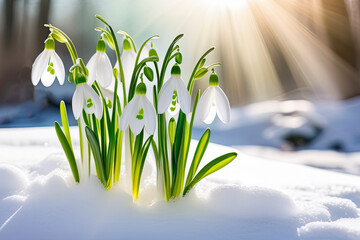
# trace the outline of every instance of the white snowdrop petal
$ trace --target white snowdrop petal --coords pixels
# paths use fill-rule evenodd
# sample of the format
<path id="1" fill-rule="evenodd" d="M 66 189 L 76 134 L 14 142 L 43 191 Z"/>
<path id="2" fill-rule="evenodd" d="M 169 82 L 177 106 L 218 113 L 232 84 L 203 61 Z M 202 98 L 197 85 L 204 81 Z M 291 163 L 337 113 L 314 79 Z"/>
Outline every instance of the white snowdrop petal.
<path id="1" fill-rule="evenodd" d="M 50 87 L 53 83 L 55 79 L 55 74 L 52 74 L 45 69 L 41 77 L 41 81 L 45 87 Z"/>
<path id="2" fill-rule="evenodd" d="M 176 81 L 174 77 L 171 77 L 162 87 L 159 94 L 158 103 L 158 111 L 159 113 L 163 113 L 167 110 L 171 103 L 172 99 L 173 93 L 176 87 Z"/>
<path id="3" fill-rule="evenodd" d="M 132 50 L 124 50 L 121 56 L 121 60 L 123 67 L 124 74 L 125 80 L 126 92 L 128 92 L 130 87 L 131 79 L 132 75 L 135 65 L 136 55 L 134 51 Z"/>
<path id="4" fill-rule="evenodd" d="M 149 133 L 147 134 L 153 135 L 155 131 L 156 127 L 156 115 L 155 110 L 153 106 L 150 102 L 146 97 L 147 96 L 143 96 L 143 100 L 142 98 L 143 104 L 144 116 L 145 126 L 145 130 Z"/>
<path id="5" fill-rule="evenodd" d="M 120 130 L 125 131 L 129 124 L 129 123 L 135 119 L 139 109 L 138 103 L 139 99 L 137 95 L 135 95 L 133 99 L 127 104 L 124 110 L 120 119 L 120 123 L 119 126 Z"/>
<path id="6" fill-rule="evenodd" d="M 72 106 L 73 114 L 75 118 L 75 119 L 79 119 L 80 116 L 83 109 L 84 103 L 83 91 L 82 90 L 81 85 L 80 85 L 78 86 L 77 86 L 73 95 L 72 100 Z"/>
<path id="7" fill-rule="evenodd" d="M 216 116 L 216 106 L 215 106 L 211 104 L 210 107 L 209 111 L 207 115 L 204 119 L 202 119 L 203 122 L 207 124 L 211 124 L 214 120 Z"/>
<path id="8" fill-rule="evenodd" d="M 197 105 L 197 113 L 201 121 L 205 122 L 205 120 L 208 116 L 210 112 L 213 99 L 214 95 L 214 88 L 212 87 L 208 87 L 201 96 Z M 216 115 L 216 110 L 215 113 Z"/>
<path id="9" fill-rule="evenodd" d="M 109 88 L 103 88 L 101 85 L 100 87 L 101 91 L 105 99 L 109 99 L 112 103 L 113 101 L 114 93 L 113 91 L 108 89 Z"/>
<path id="10" fill-rule="evenodd" d="M 102 53 L 101 56 L 99 63 L 99 68 L 97 72 L 99 77 L 100 85 L 103 87 L 108 87 L 111 83 L 113 79 L 113 74 L 112 65 L 110 61 L 110 60 L 106 54 L 107 53 Z"/>
<path id="11" fill-rule="evenodd" d="M 134 134 L 135 136 L 139 134 L 143 128 L 144 127 L 144 123 L 145 123 L 144 119 L 139 120 L 139 119 L 136 118 L 131 121 L 130 122 L 130 129 Z"/>
<path id="12" fill-rule="evenodd" d="M 87 100 L 88 97 L 92 100 L 93 106 L 92 106 L 94 110 L 93 111 L 97 119 L 101 119 L 103 115 L 103 105 L 101 100 L 99 96 L 89 85 L 84 84 L 84 88 L 86 96 L 85 96 Z"/>
<path id="13" fill-rule="evenodd" d="M 32 80 L 33 85 L 36 86 L 39 82 L 42 75 L 45 70 L 46 70 L 48 62 L 50 57 L 50 53 L 48 49 L 47 51 L 46 49 L 42 51 L 35 60 L 32 66 L 31 78 Z"/>
<path id="14" fill-rule="evenodd" d="M 88 68 L 89 74 L 87 80 L 87 84 L 91 86 L 94 82 L 96 77 L 96 72 L 97 68 L 96 67 L 98 60 L 99 53 L 97 51 L 90 59 L 86 66 L 87 70 Z"/>
<path id="15" fill-rule="evenodd" d="M 187 114 L 190 112 L 191 104 L 191 98 L 189 93 L 184 83 L 181 79 L 182 78 L 176 78 L 176 88 L 178 96 L 180 107 L 185 114 Z"/>
<path id="16" fill-rule="evenodd" d="M 217 113 L 219 118 L 223 123 L 227 123 L 230 122 L 230 105 L 228 99 L 226 95 L 220 87 L 216 86 L 215 89 L 216 108 Z"/>
<path id="17" fill-rule="evenodd" d="M 60 84 L 61 85 L 63 85 L 65 80 L 65 69 L 63 63 L 61 59 L 55 51 L 53 51 L 51 59 L 52 63 L 53 61 L 54 71 L 55 69 L 55 74 L 57 77 Z"/>

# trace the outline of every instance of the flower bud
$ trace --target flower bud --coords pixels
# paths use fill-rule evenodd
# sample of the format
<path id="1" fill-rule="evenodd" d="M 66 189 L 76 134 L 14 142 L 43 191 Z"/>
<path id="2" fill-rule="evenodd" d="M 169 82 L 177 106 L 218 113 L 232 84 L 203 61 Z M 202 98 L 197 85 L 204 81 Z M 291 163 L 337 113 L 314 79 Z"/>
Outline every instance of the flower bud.
<path id="1" fill-rule="evenodd" d="M 154 75 L 152 69 L 150 67 L 146 66 L 145 66 L 143 70 L 144 74 L 148 80 L 152 82 L 153 80 Z"/>
<path id="2" fill-rule="evenodd" d="M 182 62 L 182 54 L 179 52 L 177 52 L 175 56 L 175 59 L 176 63 L 181 64 Z"/>

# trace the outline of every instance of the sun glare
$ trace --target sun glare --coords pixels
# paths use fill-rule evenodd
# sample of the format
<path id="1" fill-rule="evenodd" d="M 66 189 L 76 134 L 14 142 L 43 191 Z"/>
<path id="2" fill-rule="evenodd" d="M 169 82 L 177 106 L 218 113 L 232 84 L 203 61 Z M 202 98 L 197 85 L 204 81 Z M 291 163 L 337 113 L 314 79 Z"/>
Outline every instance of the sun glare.
<path id="1" fill-rule="evenodd" d="M 196 39 L 197 43 L 192 45 L 194 54 L 201 54 L 199 49 L 203 46 L 213 45 L 217 47 L 217 59 L 223 63 L 221 68 L 224 89 L 229 93 L 231 102 L 236 104 L 269 99 L 283 99 L 292 94 L 299 92 L 307 94 L 316 92 L 317 96 L 324 98 L 339 99 L 344 94 L 351 95 L 358 89 L 357 74 L 356 69 L 336 49 L 336 45 L 330 41 L 329 34 L 335 30 L 326 26 L 326 21 L 343 26 L 343 18 L 318 1 L 276 0 L 202 0 L 196 1 L 182 0 L 180 9 L 178 1 L 173 2 L 171 18 L 179 21 L 171 23 L 177 26 L 176 30 L 192 36 L 192 39 Z M 206 81 L 198 81 L 203 83 L 205 86 Z M 344 36 L 337 36 L 341 40 Z"/>

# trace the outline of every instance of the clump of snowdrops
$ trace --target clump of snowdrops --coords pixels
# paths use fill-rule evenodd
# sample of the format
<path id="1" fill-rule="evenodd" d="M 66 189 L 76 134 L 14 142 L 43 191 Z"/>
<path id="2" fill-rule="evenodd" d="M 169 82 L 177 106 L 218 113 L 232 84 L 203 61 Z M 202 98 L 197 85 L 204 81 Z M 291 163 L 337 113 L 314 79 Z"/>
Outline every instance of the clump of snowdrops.
<path id="1" fill-rule="evenodd" d="M 132 195 L 135 202 L 138 198 L 140 182 L 144 164 L 151 148 L 156 161 L 158 189 L 167 201 L 181 195 L 185 196 L 194 185 L 210 174 L 224 167 L 236 158 L 237 154 L 233 152 L 222 155 L 209 162 L 200 171 L 198 168 L 208 145 L 210 137 L 210 129 L 206 130 L 200 139 L 187 172 L 186 169 L 194 119 L 196 111 L 201 121 L 211 124 L 216 115 L 226 124 L 230 119 L 230 107 L 227 97 L 219 86 L 219 79 L 214 69 L 218 63 L 205 66 L 206 56 L 215 48 L 211 48 L 201 56 L 194 68 L 186 86 L 181 73 L 182 56 L 178 42 L 184 35 L 178 35 L 170 45 L 160 65 L 158 53 L 153 47 L 152 40 L 159 37 L 157 35 L 150 37 L 138 48 L 129 34 L 123 31 L 117 31 L 123 36 L 122 51 L 120 49 L 116 35 L 111 26 L 102 17 L 95 15 L 106 27 L 94 29 L 101 34 L 96 46 L 96 51 L 86 65 L 78 55 L 74 43 L 63 31 L 51 25 L 44 25 L 51 31 L 45 42 L 45 49 L 36 59 L 32 68 L 32 84 L 37 85 L 40 80 L 45 87 L 51 86 L 56 77 L 61 85 L 65 80 L 65 70 L 62 61 L 55 51 L 55 42 L 65 43 L 74 65 L 69 69 L 68 81 L 75 84 L 76 88 L 72 100 L 72 111 L 78 122 L 79 131 L 81 163 L 77 164 L 71 139 L 65 103 L 61 100 L 60 109 L 62 127 L 55 121 L 55 130 L 68 160 L 75 181 L 80 182 L 80 172 L 90 175 L 90 160 L 94 159 L 97 177 L 108 191 L 119 181 L 122 156 L 125 156 L 125 172 L 132 189 Z M 191 98 L 195 81 L 203 77 L 208 71 L 212 71 L 209 80 L 209 86 L 202 95 L 199 90 L 196 94 L 194 105 L 191 110 Z M 117 61 L 114 68 L 106 53 L 107 46 L 115 52 Z M 170 71 L 171 77 L 165 81 L 165 74 Z"/>

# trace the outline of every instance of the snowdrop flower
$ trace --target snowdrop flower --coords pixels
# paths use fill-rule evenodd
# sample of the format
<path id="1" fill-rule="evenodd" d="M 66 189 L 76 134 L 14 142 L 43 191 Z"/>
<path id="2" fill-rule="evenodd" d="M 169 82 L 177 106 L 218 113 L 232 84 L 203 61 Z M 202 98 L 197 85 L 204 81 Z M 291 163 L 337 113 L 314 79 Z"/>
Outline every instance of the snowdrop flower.
<path id="1" fill-rule="evenodd" d="M 32 70 L 31 77 L 33 85 L 35 86 L 39 83 L 40 79 L 44 86 L 48 87 L 52 85 L 56 76 L 61 86 L 64 82 L 65 76 L 65 71 L 64 66 L 62 61 L 55 51 L 55 42 L 53 38 L 49 37 L 45 42 L 45 48 L 35 60 L 32 66 Z"/>
<path id="2" fill-rule="evenodd" d="M 217 74 L 213 72 L 210 76 L 209 82 L 209 86 L 202 95 L 198 103 L 197 107 L 199 115 L 200 120 L 207 124 L 212 123 L 215 118 L 216 114 L 217 114 L 220 120 L 224 123 L 228 123 L 230 120 L 230 107 L 229 102 L 227 97 L 223 91 L 219 86 L 219 80 Z"/>
<path id="3" fill-rule="evenodd" d="M 111 63 L 105 51 L 106 49 L 106 44 L 104 40 L 99 40 L 96 47 L 96 52 L 90 59 L 86 66 L 87 70 L 88 68 L 89 74 L 87 82 L 90 86 L 94 83 L 95 80 L 97 80 L 101 86 L 105 88 L 109 86 L 111 84 L 113 76 L 113 72 Z"/>
<path id="4" fill-rule="evenodd" d="M 158 107 L 158 113 L 163 113 L 168 109 L 171 104 L 173 99 L 173 94 L 175 90 L 177 95 L 177 96 L 181 110 L 186 114 L 190 113 L 190 108 L 191 100 L 190 95 L 185 85 L 180 76 L 181 72 L 180 68 L 177 63 L 172 67 L 171 72 L 171 77 L 162 87 L 159 94 Z"/>
<path id="5" fill-rule="evenodd" d="M 144 127 L 148 134 L 153 135 L 155 131 L 156 125 L 156 115 L 155 110 L 153 106 L 147 98 L 146 95 L 146 85 L 142 82 L 136 87 L 136 94 L 130 102 L 128 103 L 123 112 L 120 121 L 120 127 L 119 125 L 120 130 L 125 131 L 129 125 L 132 132 L 136 135 L 138 135 Z"/>
<path id="6" fill-rule="evenodd" d="M 123 51 L 121 55 L 121 62 L 123 67 L 125 87 L 127 94 L 129 90 L 132 74 L 135 66 L 136 54 L 134 50 L 131 45 L 130 41 L 129 40 L 125 38 L 123 42 Z M 121 85 L 119 84 L 118 89 L 118 94 L 120 98 L 121 100 L 122 98 L 123 91 Z M 119 66 L 119 62 L 117 61 L 115 65 L 115 67 L 118 71 L 119 75 L 118 76 L 119 82 L 120 84 L 121 83 Z M 115 85 L 115 81 L 112 81 L 111 85 L 107 88 L 109 89 L 113 91 L 114 91 Z"/>
<path id="7" fill-rule="evenodd" d="M 103 114 L 103 105 L 99 97 L 95 91 L 86 83 L 86 79 L 84 75 L 80 74 L 80 77 L 77 78 L 76 85 L 76 89 L 73 96 L 72 101 L 72 108 L 74 116 L 78 120 L 81 115 L 83 109 L 88 114 L 92 114 L 94 113 L 97 119 L 101 119 Z"/>

